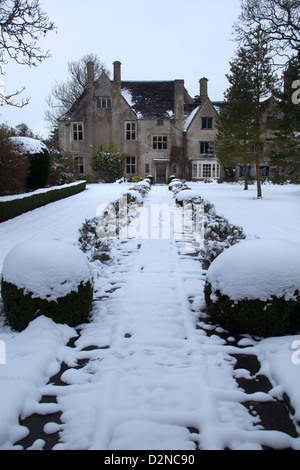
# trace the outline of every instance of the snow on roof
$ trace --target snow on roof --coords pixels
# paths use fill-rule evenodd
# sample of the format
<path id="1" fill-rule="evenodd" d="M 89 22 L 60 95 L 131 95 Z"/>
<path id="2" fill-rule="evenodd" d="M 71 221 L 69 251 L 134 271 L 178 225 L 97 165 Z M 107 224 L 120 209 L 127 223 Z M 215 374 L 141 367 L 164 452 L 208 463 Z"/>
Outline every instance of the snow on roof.
<path id="1" fill-rule="evenodd" d="M 184 122 L 184 131 L 187 131 L 189 126 L 197 113 L 200 107 L 199 105 L 198 107 L 193 110 L 186 118 Z"/>
<path id="2" fill-rule="evenodd" d="M 48 150 L 45 144 L 39 140 L 27 137 L 11 137 L 10 139 L 17 148 L 20 153 L 24 153 L 31 154 L 39 153 L 44 150 Z"/>
<path id="3" fill-rule="evenodd" d="M 132 96 L 132 95 L 128 89 L 124 88 L 122 88 L 121 92 L 123 97 L 131 107 L 133 107 L 135 103 L 134 102 Z"/>

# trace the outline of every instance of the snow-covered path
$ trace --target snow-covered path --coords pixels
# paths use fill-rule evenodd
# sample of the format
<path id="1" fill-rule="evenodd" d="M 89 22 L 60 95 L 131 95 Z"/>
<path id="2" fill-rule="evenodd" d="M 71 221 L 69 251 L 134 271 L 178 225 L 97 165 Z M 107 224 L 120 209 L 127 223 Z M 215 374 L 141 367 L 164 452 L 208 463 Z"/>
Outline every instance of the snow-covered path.
<path id="1" fill-rule="evenodd" d="M 268 402 L 273 399 L 267 393 L 259 392 L 249 396 L 239 388 L 234 376 L 240 372 L 234 370 L 236 360 L 231 354 L 240 351 L 216 334 L 206 335 L 207 325 L 199 320 L 193 309 L 193 303 L 201 303 L 205 273 L 199 260 L 191 256 L 184 240 L 176 241 L 171 236 L 171 240 L 130 240 L 119 246 L 119 261 L 107 277 L 106 292 L 111 292 L 107 298 L 95 303 L 93 321 L 83 327 L 73 349 L 69 353 L 69 364 L 75 364 L 60 377 L 68 386 L 47 385 L 43 391 L 44 395 L 55 395 L 61 412 L 60 441 L 56 449 L 149 450 L 174 450 L 259 448 L 263 445 L 276 445 L 280 448 L 299 447 L 299 441 L 279 432 L 262 430 L 257 424 L 259 419 L 249 413 L 243 402 Z M 149 208 L 154 204 L 175 204 L 172 195 L 166 187 L 154 186 L 144 204 Z"/>
<path id="2" fill-rule="evenodd" d="M 300 449 L 300 438 L 274 429 L 264 430 L 254 405 L 274 404 L 273 394 L 260 389 L 258 377 L 250 377 L 250 371 L 239 366 L 236 355 L 256 355 L 260 350 L 255 341 L 245 337 L 238 344 L 227 332 L 209 323 L 206 318 L 203 294 L 205 272 L 199 259 L 193 255 L 187 242 L 173 237 L 173 226 L 171 221 L 170 239 L 132 239 L 115 241 L 112 264 L 92 263 L 95 276 L 95 298 L 91 321 L 77 329 L 55 324 L 49 319 L 41 318 L 34 321 L 27 330 L 17 335 L 3 328 L 8 347 L 7 369 L 0 368 L 1 390 L 6 399 L 0 402 L 0 416 L 5 426 L 0 426 L 0 449 L 29 447 L 33 444 L 22 440 L 26 435 L 26 425 L 30 430 L 30 416 L 39 415 L 38 421 L 46 423 L 39 438 L 31 447 L 35 449 L 44 448 L 46 440 L 52 449 L 71 450 L 177 450 L 190 451 L 198 449 L 260 449 L 264 446 L 277 449 L 288 448 Z M 71 200 L 39 209 L 40 230 L 36 219 L 37 237 L 58 237 L 65 241 L 76 242 L 77 230 L 86 217 L 94 217 L 97 205 L 92 190 L 76 198 L 77 210 Z M 174 198 L 167 186 L 153 186 L 143 204 L 149 211 L 154 204 L 173 206 Z M 123 192 L 120 188 L 112 186 L 102 202 L 111 202 Z M 30 221 L 35 219 L 32 212 L 24 218 L 25 240 L 30 234 Z M 252 383 L 250 394 L 239 387 L 238 377 Z M 20 226 L 20 219 L 2 225 L 2 230 Z M 42 213 L 48 218 L 48 235 Z M 167 222 L 163 211 L 159 223 Z M 22 419 L 20 425 L 15 421 L 20 413 Z M 7 246 L 15 241 L 7 238 Z M 266 354 L 275 343 L 266 349 Z M 90 204 L 89 212 L 84 208 Z M 64 222 L 62 212 L 67 218 Z"/>

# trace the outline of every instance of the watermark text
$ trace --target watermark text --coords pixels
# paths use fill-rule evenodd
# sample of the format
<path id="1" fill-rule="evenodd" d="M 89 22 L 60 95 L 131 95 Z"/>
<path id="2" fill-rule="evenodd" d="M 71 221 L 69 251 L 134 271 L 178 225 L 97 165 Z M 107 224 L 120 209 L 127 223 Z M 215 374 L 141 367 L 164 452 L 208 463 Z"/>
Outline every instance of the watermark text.
<path id="1" fill-rule="evenodd" d="M 188 203 L 183 206 L 177 204 L 170 206 L 167 204 L 152 204 L 146 207 L 142 204 L 127 204 L 127 198 L 124 196 L 119 199 L 118 204 L 100 205 L 97 210 L 97 216 L 101 218 L 97 226 L 96 232 L 99 239 L 100 238 L 138 239 L 165 240 L 171 239 L 178 240 L 185 240 L 193 244 L 195 248 L 199 249 L 203 246 L 204 240 L 204 205 Z"/>
<path id="2" fill-rule="evenodd" d="M 6 363 L 6 345 L 4 341 L 0 340 L 0 365 L 5 365 Z"/>

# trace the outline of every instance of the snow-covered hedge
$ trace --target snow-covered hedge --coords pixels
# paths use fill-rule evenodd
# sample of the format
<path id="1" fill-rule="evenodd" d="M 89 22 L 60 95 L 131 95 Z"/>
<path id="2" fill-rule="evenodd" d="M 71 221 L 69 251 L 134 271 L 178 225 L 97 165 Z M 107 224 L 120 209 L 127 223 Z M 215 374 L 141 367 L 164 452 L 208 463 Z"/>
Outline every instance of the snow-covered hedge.
<path id="1" fill-rule="evenodd" d="M 184 183 L 175 179 L 169 184 L 169 189 L 173 191 L 176 202 L 179 206 L 192 205 L 192 217 L 195 217 L 197 213 L 195 207 L 202 204 L 204 209 L 204 242 L 200 254 L 206 261 L 211 262 L 225 249 L 237 243 L 241 240 L 245 239 L 243 228 L 232 224 L 225 218 L 217 214 L 214 205 L 207 201 L 203 200 L 199 192 L 190 188 Z"/>
<path id="2" fill-rule="evenodd" d="M 136 216 L 138 209 L 138 205 L 143 204 L 143 200 L 151 189 L 150 184 L 144 180 L 127 189 L 129 190 L 118 200 L 106 205 L 104 209 L 100 215 L 94 218 L 86 220 L 79 230 L 80 235 L 79 240 L 80 248 L 88 257 L 91 262 L 95 261 L 106 262 L 110 261 L 112 256 L 111 254 L 115 240 L 120 234 L 122 230 L 122 237 L 127 231 L 127 226 Z M 122 213 L 120 218 L 120 212 Z"/>
<path id="3" fill-rule="evenodd" d="M 86 186 L 86 180 L 73 183 L 44 189 L 40 189 L 31 193 L 27 193 L 20 195 L 0 197 L 0 222 L 8 220 L 17 216 L 45 205 L 76 194 L 85 190 Z"/>
<path id="4" fill-rule="evenodd" d="M 300 254 L 299 245 L 282 240 L 262 240 L 243 241 L 224 251 L 213 261 L 207 273 L 205 292 L 205 297 L 209 312 L 215 320 L 234 332 L 241 333 L 248 333 L 260 336 L 274 336 L 296 331 L 300 326 Z"/>
<path id="5" fill-rule="evenodd" d="M 18 245 L 8 253 L 4 261 L 1 283 L 1 293 L 7 318 L 11 326 L 18 330 L 23 330 L 35 318 L 43 315 L 52 319 L 56 322 L 75 326 L 87 320 L 93 297 L 93 282 L 89 264 L 85 255 L 75 246 L 57 241 L 31 241 Z"/>

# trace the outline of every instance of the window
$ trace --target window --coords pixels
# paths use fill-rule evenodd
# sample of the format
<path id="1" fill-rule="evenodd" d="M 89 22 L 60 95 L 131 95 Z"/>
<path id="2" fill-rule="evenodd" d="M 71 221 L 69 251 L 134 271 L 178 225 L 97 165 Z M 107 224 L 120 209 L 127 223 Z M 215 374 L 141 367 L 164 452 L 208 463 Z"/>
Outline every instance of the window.
<path id="1" fill-rule="evenodd" d="M 156 135 L 152 137 L 152 146 L 153 150 L 167 150 L 168 148 L 168 136 L 166 135 Z"/>
<path id="2" fill-rule="evenodd" d="M 83 124 L 81 123 L 74 123 L 73 126 L 73 140 L 76 141 L 82 141 L 83 139 Z"/>
<path id="3" fill-rule="evenodd" d="M 245 176 L 244 172 L 245 174 L 244 168 L 245 167 L 241 166 L 239 168 L 239 177 L 243 177 Z M 247 175 L 248 177 L 251 176 L 251 166 L 247 166 Z"/>
<path id="4" fill-rule="evenodd" d="M 205 178 L 211 178 L 212 174 L 212 165 L 210 164 L 203 164 L 202 173 L 202 177 Z"/>
<path id="5" fill-rule="evenodd" d="M 198 178 L 198 168 L 201 168 L 201 165 L 195 164 L 193 164 L 193 178 Z"/>
<path id="6" fill-rule="evenodd" d="M 132 156 L 128 156 L 130 157 L 126 157 L 126 173 L 129 174 L 135 174 L 136 172 L 136 157 Z"/>
<path id="7" fill-rule="evenodd" d="M 145 174 L 149 174 L 150 172 L 150 168 L 149 163 L 146 163 L 145 166 Z"/>
<path id="8" fill-rule="evenodd" d="M 197 162 L 193 163 L 193 178 L 197 179 L 202 178 L 220 178 L 220 164 L 216 162 Z"/>
<path id="9" fill-rule="evenodd" d="M 213 118 L 211 117 L 202 117 L 202 129 L 213 129 Z"/>
<path id="10" fill-rule="evenodd" d="M 178 165 L 174 164 L 172 166 L 172 174 L 176 174 L 177 172 L 177 166 Z"/>
<path id="11" fill-rule="evenodd" d="M 211 146 L 210 142 L 205 141 L 201 141 L 203 142 L 200 142 L 200 154 L 208 154 L 212 155 L 213 153 L 213 148 Z"/>
<path id="12" fill-rule="evenodd" d="M 270 173 L 270 167 L 268 166 L 260 166 L 260 176 L 263 177 L 268 177 Z"/>
<path id="13" fill-rule="evenodd" d="M 137 123 L 135 122 L 126 122 L 125 124 L 126 136 L 126 140 L 131 140 L 135 141 L 137 137 Z"/>
<path id="14" fill-rule="evenodd" d="M 100 97 L 98 98 L 97 99 L 97 108 L 100 109 L 111 109 L 111 98 L 109 97 Z"/>
<path id="15" fill-rule="evenodd" d="M 75 169 L 76 173 L 83 174 L 84 174 L 84 157 L 74 157 Z"/>
<path id="16" fill-rule="evenodd" d="M 163 126 L 164 125 L 164 121 L 162 119 L 158 119 L 157 122 L 157 126 Z"/>

